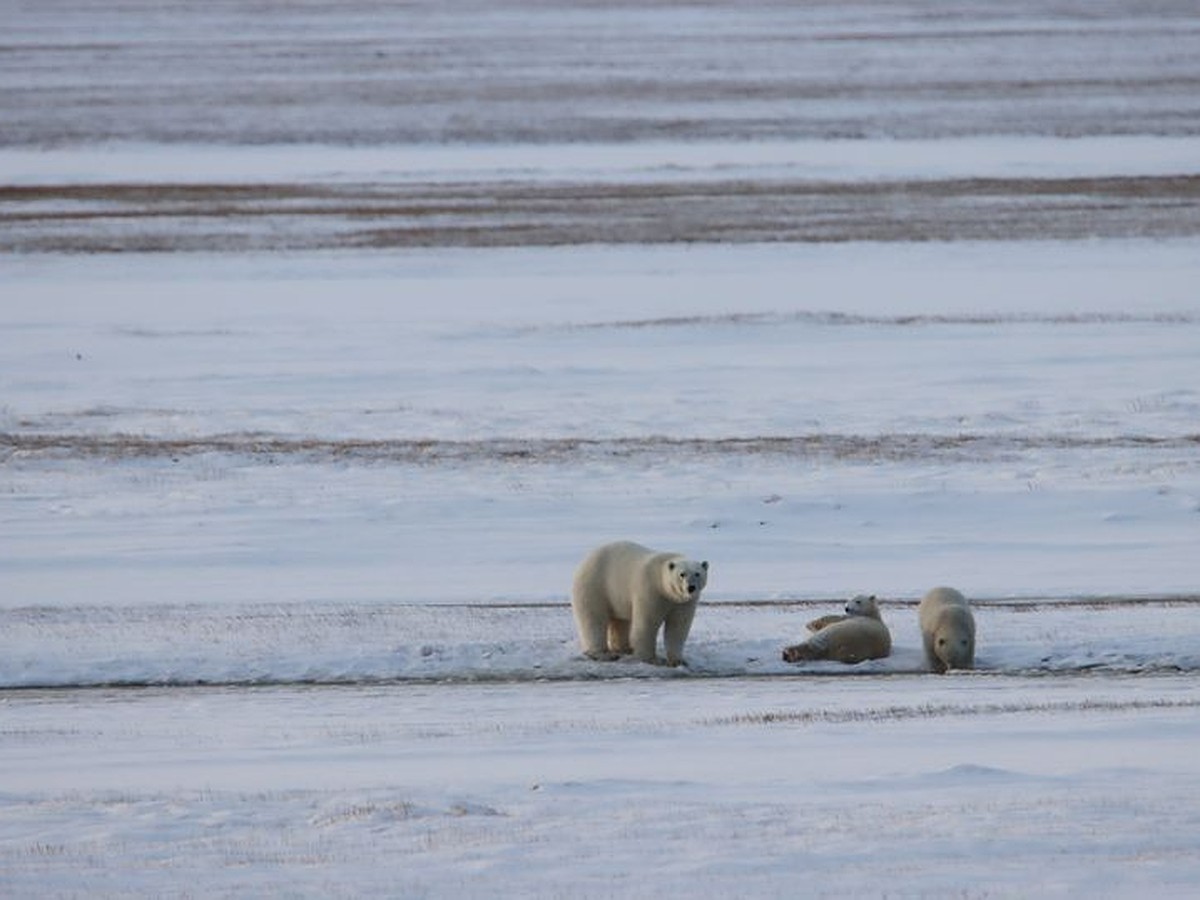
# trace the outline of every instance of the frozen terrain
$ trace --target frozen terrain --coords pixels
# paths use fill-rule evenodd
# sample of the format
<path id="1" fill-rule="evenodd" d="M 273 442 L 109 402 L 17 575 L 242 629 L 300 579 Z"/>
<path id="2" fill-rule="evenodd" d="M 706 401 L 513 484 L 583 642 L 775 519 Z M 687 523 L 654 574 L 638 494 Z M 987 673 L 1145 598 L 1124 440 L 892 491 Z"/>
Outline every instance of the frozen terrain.
<path id="1" fill-rule="evenodd" d="M 634 896 L 1195 897 L 1200 881 L 1200 158 L 1200 22 L 1191 3 L 639 3 L 39 4 L 0 1 L 0 816 L 0 896 Z M 592 545 L 624 537 L 710 559 L 713 572 L 680 669 L 583 659 L 566 599 L 573 568 Z M 807 621 L 862 591 L 877 594 L 895 646 L 890 658 L 854 666 L 781 662 Z M 921 657 L 915 601 L 942 582 L 974 598 L 980 634 L 977 671 L 931 676 Z"/>
<path id="2" fill-rule="evenodd" d="M 770 2 L 547 2 L 543 0 L 414 0 L 397 6 L 372 0 L 294 4 L 129 0 L 118 7 L 81 0 L 5 0 L 3 143 L 48 147 L 97 142 L 402 145 L 417 143 L 624 144 L 660 140 L 915 138 L 981 135 L 1194 135 L 1200 132 L 1200 26 L 1192 0 L 1108 1 L 986 0 L 815 0 L 801 4 Z"/>

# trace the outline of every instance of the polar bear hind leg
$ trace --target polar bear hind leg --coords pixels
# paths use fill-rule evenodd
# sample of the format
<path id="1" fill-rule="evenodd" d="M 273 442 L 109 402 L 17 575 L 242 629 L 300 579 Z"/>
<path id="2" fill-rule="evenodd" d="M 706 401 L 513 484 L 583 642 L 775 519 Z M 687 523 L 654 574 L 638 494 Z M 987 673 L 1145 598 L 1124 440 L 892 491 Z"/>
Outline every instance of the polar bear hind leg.
<path id="1" fill-rule="evenodd" d="M 610 654 L 627 655 L 632 654 L 633 650 L 630 640 L 630 621 L 611 617 L 607 626 L 607 647 Z"/>
<path id="2" fill-rule="evenodd" d="M 800 644 L 789 646 L 784 649 L 782 657 L 785 662 L 798 662 L 810 660 L 815 660 L 823 658 L 822 653 L 811 645 L 808 641 Z"/>
<path id="3" fill-rule="evenodd" d="M 611 661 L 617 659 L 617 654 L 608 650 L 609 617 L 607 611 L 598 611 L 595 604 L 588 604 L 578 590 L 573 597 L 572 608 L 584 655 L 594 660 Z"/>
<path id="4" fill-rule="evenodd" d="M 829 635 L 823 629 L 816 632 L 805 642 L 785 648 L 783 652 L 783 660 L 789 662 L 795 662 L 825 659 L 828 654 L 828 647 Z"/>

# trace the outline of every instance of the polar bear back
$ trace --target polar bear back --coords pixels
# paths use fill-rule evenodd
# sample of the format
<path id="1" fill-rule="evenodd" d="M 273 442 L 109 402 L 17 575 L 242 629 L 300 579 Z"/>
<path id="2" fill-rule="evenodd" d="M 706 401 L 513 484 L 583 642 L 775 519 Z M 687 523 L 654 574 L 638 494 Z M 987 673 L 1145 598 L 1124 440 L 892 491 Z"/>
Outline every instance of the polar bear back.
<path id="1" fill-rule="evenodd" d="M 577 601 L 605 607 L 614 618 L 625 620 L 631 619 L 634 597 L 656 597 L 664 592 L 660 574 L 669 562 L 684 559 L 680 554 L 658 552 L 629 540 L 602 545 L 588 555 L 575 572 L 573 594 Z"/>
<path id="2" fill-rule="evenodd" d="M 891 650 L 891 639 L 889 630 L 880 618 L 856 615 L 827 627 L 816 633 L 808 642 L 821 652 L 820 658 L 830 659 L 851 663 L 887 657 Z"/>
<path id="3" fill-rule="evenodd" d="M 881 619 L 863 615 L 855 615 L 824 626 L 803 643 L 786 648 L 783 654 L 784 661 L 795 662 L 810 660 L 834 660 L 849 664 L 888 657 L 891 651 L 891 638 L 889 629 Z"/>

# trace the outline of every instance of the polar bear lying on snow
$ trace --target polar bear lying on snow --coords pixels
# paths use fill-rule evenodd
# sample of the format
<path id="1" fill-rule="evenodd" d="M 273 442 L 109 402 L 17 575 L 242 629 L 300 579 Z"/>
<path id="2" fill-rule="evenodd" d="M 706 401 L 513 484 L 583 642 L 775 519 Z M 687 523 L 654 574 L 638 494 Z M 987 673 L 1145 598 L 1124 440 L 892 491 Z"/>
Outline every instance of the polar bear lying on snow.
<path id="1" fill-rule="evenodd" d="M 590 553 L 575 572 L 572 594 L 572 607 L 583 652 L 589 657 L 598 660 L 612 660 L 629 653 L 646 662 L 660 662 L 656 652 L 658 631 L 662 627 L 667 666 L 684 665 L 683 650 L 701 593 L 707 584 L 708 561 L 693 561 L 677 553 L 659 552 L 632 542 L 623 541 L 603 545 Z"/>
<path id="2" fill-rule="evenodd" d="M 857 595 L 845 604 L 844 614 L 832 614 L 819 617 L 808 622 L 805 627 L 811 632 L 816 632 L 828 626 L 848 619 L 854 616 L 869 616 L 877 619 L 880 618 L 876 596 Z"/>
<path id="3" fill-rule="evenodd" d="M 860 595 L 847 602 L 845 616 L 822 617 L 809 623 L 809 627 L 814 633 L 806 642 L 785 648 L 782 659 L 787 662 L 829 659 L 851 664 L 873 659 L 887 657 L 891 651 L 891 638 L 889 630 L 883 623 L 875 596 Z"/>

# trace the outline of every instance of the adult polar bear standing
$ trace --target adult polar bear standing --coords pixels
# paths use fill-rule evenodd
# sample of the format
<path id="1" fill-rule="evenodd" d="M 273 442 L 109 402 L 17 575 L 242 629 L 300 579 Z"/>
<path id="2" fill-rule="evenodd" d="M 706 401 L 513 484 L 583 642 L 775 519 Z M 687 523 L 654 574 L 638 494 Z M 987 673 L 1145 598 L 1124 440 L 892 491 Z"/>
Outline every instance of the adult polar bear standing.
<path id="1" fill-rule="evenodd" d="M 975 637 L 975 621 L 968 601 L 959 591 L 948 587 L 938 587 L 927 592 L 918 605 L 918 617 L 927 662 L 934 671 L 940 674 L 950 669 L 971 669 L 974 665 Z"/>
<path id="2" fill-rule="evenodd" d="M 599 660 L 612 660 L 629 653 L 646 662 L 659 662 L 656 652 L 658 631 L 662 627 L 667 665 L 675 666 L 685 663 L 682 654 L 701 592 L 707 583 L 708 563 L 693 561 L 677 553 L 659 552 L 632 542 L 623 541 L 603 545 L 590 553 L 578 567 L 573 582 L 572 607 L 583 651 L 588 657 Z"/>

